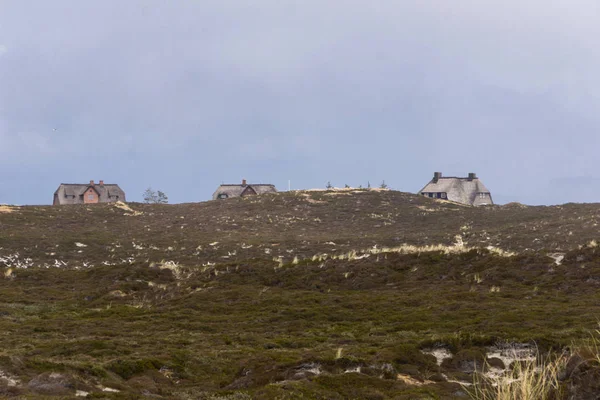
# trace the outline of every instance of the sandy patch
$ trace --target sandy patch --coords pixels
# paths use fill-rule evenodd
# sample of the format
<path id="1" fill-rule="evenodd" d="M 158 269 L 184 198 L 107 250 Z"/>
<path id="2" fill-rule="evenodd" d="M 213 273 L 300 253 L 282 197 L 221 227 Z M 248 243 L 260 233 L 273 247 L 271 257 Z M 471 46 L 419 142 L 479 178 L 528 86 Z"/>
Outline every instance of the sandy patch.
<path id="1" fill-rule="evenodd" d="M 127 297 L 127 294 L 120 290 L 114 290 L 110 292 L 109 291 L 108 296 L 112 297 L 119 298 Z"/>
<path id="2" fill-rule="evenodd" d="M 439 209 L 427 208 L 426 206 L 417 206 L 417 208 L 423 211 L 428 212 L 436 212 L 441 210 Z"/>
<path id="3" fill-rule="evenodd" d="M 318 200 L 311 198 L 309 194 L 305 193 L 302 193 L 301 195 L 308 203 L 315 204 L 327 204 L 327 202 L 325 201 Z"/>
<path id="4" fill-rule="evenodd" d="M 486 349 L 488 358 L 496 358 L 501 359 L 507 369 L 513 362 L 520 361 L 534 361 L 536 358 L 536 349 L 527 344 L 510 344 L 506 345 L 499 345 L 490 347 Z"/>
<path id="5" fill-rule="evenodd" d="M 434 384 L 435 382 L 429 380 L 421 381 L 418 380 L 408 375 L 402 374 L 397 374 L 397 379 L 408 385 L 419 386 L 427 385 L 430 384 Z"/>
<path id="6" fill-rule="evenodd" d="M 116 393 L 120 392 L 120 390 L 111 388 L 110 387 L 106 387 L 98 386 L 98 388 L 102 390 L 104 392 L 109 392 Z"/>
<path id="7" fill-rule="evenodd" d="M 347 191 L 343 192 L 344 191 L 331 191 L 324 194 L 327 196 L 334 196 L 347 195 L 351 195 L 351 192 Z"/>
<path id="8" fill-rule="evenodd" d="M 519 208 L 521 209 L 528 208 L 528 206 L 518 202 L 510 202 L 512 203 L 508 203 L 502 206 L 504 208 Z"/>
<path id="9" fill-rule="evenodd" d="M 130 206 L 123 202 L 119 201 L 115 203 L 114 202 L 114 207 L 118 208 L 127 212 L 123 215 L 134 216 L 144 214 L 141 212 L 133 210 Z"/>
<path id="10" fill-rule="evenodd" d="M 14 207 L 9 206 L 5 205 L 0 205 L 0 213 L 11 213 L 16 211 L 16 208 Z"/>
<path id="11" fill-rule="evenodd" d="M 563 253 L 551 253 L 547 255 L 554 259 L 555 265 L 559 266 L 561 265 L 563 260 L 564 260 L 565 254 Z"/>
<path id="12" fill-rule="evenodd" d="M 431 199 L 434 201 L 441 204 L 448 205 L 446 204 L 456 205 L 461 207 L 470 208 L 475 207 L 469 204 L 460 203 L 458 202 L 446 199 Z"/>
<path id="13" fill-rule="evenodd" d="M 21 381 L 17 378 L 1 370 L 0 371 L 0 380 L 3 380 L 6 384 L 7 386 L 11 387 L 15 387 L 19 385 Z"/>
<path id="14" fill-rule="evenodd" d="M 439 367 L 445 359 L 447 359 L 452 358 L 452 354 L 448 349 L 444 348 L 437 348 L 435 349 L 427 350 L 423 350 L 421 351 L 425 354 L 432 355 L 436 358 L 436 362 Z"/>

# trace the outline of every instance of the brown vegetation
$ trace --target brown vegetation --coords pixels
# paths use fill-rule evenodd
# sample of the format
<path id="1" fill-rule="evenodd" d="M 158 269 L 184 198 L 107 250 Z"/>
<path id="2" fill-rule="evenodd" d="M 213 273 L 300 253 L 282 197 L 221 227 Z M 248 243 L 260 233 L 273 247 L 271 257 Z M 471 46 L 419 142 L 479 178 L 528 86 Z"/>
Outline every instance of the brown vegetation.
<path id="1" fill-rule="evenodd" d="M 51 207 L 21 207 L 17 212 L 0 214 L 0 331 L 4 333 L 0 355 L 0 396 L 87 396 L 93 398 L 247 399 L 251 398 L 394 399 L 468 398 L 474 374 L 487 368 L 511 368 L 492 355 L 500 343 L 535 347 L 541 353 L 569 351 L 570 362 L 558 379 L 563 394 L 582 399 L 591 392 L 599 370 L 590 333 L 596 328 L 600 290 L 600 248 L 595 240 L 600 206 L 574 204 L 552 207 L 464 207 L 397 192 L 363 190 L 340 196 L 328 196 L 326 192 L 297 192 L 185 205 L 108 205 Z M 435 354 L 448 355 L 438 361 Z"/>

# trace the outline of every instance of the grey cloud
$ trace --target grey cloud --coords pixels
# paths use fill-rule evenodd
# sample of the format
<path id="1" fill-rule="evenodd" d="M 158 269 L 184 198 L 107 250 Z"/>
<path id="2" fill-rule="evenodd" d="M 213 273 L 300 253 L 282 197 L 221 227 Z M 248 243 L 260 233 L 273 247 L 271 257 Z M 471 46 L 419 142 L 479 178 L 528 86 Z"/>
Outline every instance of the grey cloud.
<path id="1" fill-rule="evenodd" d="M 15 172 L 10 194 L 0 193 L 0 202 L 47 202 L 26 182 L 43 181 L 47 193 L 62 181 L 86 181 L 100 175 L 122 184 L 137 199 L 146 184 L 169 189 L 170 200 L 179 201 L 205 200 L 220 181 L 246 179 L 269 181 L 285 187 L 289 178 L 299 187 L 323 186 L 329 180 L 341 185 L 387 182 L 399 190 L 417 191 L 436 169 L 453 175 L 476 171 L 499 200 L 503 198 L 536 203 L 587 200 L 600 193 L 594 189 L 583 197 L 564 183 L 553 183 L 560 189 L 540 195 L 553 177 L 588 176 L 594 168 L 599 126 L 600 57 L 595 39 L 600 36 L 600 5 L 595 1 L 510 1 L 500 2 L 423 0 L 418 2 L 378 1 L 238 1 L 166 2 L 156 0 L 98 1 L 55 0 L 30 7 L 17 0 L 0 2 L 0 42 L 7 50 L 0 58 L 0 166 Z M 191 180 L 197 183 L 191 191 L 187 183 Z"/>

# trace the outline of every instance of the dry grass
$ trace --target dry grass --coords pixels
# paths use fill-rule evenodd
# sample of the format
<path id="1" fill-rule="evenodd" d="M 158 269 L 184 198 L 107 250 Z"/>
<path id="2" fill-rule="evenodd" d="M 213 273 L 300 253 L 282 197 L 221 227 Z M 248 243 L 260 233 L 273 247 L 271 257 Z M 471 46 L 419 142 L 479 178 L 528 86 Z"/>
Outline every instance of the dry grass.
<path id="1" fill-rule="evenodd" d="M 421 246 L 405 244 L 393 247 L 379 247 L 375 246 L 368 249 L 358 250 L 352 250 L 344 254 L 331 255 L 324 253 L 314 255 L 309 259 L 312 261 L 324 261 L 328 259 L 347 260 L 352 261 L 367 258 L 372 255 L 399 254 L 416 254 L 442 252 L 447 255 L 452 254 L 463 254 L 475 250 L 482 250 L 479 248 L 466 246 L 461 237 L 457 235 L 455 244 L 449 245 L 438 244 Z M 515 256 L 515 253 L 491 246 L 484 249 L 495 255 L 503 257 L 510 257 Z M 293 261 L 293 265 L 298 263 L 297 256 Z"/>
<path id="2" fill-rule="evenodd" d="M 559 376 L 565 369 L 569 357 L 562 355 L 553 360 L 544 362 L 538 359 L 514 363 L 513 369 L 499 376 L 489 376 L 477 374 L 473 386 L 468 390 L 472 399 L 481 400 L 543 400 L 560 398 L 560 386 Z"/>
<path id="3" fill-rule="evenodd" d="M 165 269 L 170 270 L 175 278 L 179 280 L 191 278 L 192 273 L 187 271 L 184 267 L 177 263 L 173 261 L 164 261 L 164 260 L 158 263 L 151 263 L 150 266 L 152 268 L 156 267 L 162 270 Z"/>
<path id="4" fill-rule="evenodd" d="M 13 273 L 13 269 L 11 268 L 7 268 L 4 272 L 4 278 L 9 279 L 14 279 L 15 275 Z"/>
<path id="5" fill-rule="evenodd" d="M 421 381 L 414 378 L 409 375 L 403 374 L 397 374 L 397 379 L 407 385 L 416 386 L 422 386 L 431 384 L 435 384 L 435 382 L 428 380 Z"/>
<path id="6" fill-rule="evenodd" d="M 585 340 L 580 341 L 572 345 L 582 357 L 582 359 L 590 361 L 600 365 L 600 329 L 596 329 L 591 333 L 589 338 Z M 600 320 L 598 323 L 600 327 Z"/>
<path id="7" fill-rule="evenodd" d="M 13 207 L 5 205 L 0 205 L 0 213 L 12 213 L 16 211 L 16 207 Z"/>

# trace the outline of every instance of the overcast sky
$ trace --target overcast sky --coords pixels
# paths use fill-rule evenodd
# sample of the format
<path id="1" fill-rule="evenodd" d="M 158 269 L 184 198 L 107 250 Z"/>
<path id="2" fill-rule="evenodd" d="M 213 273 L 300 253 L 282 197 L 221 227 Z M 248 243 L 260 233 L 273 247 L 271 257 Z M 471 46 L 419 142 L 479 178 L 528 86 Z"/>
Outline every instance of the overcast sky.
<path id="1" fill-rule="evenodd" d="M 417 192 L 437 170 L 453 176 L 476 172 L 498 203 L 517 201 L 529 204 L 600 201 L 600 43 L 600 2 L 596 0 L 327 0 L 89 0 L 0 0 L 0 203 L 49 204 L 59 183 L 84 183 L 92 179 L 120 184 L 130 201 L 140 201 L 147 186 L 166 192 L 172 203 L 206 201 L 220 183 L 254 182 L 273 183 L 280 189 L 317 187 L 386 183 L 396 190 Z"/>

